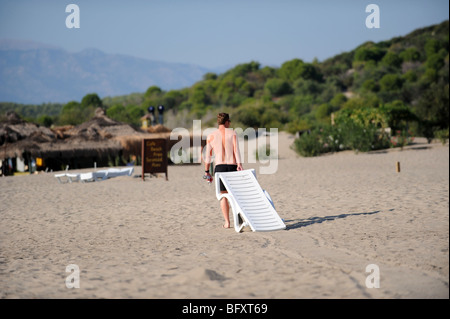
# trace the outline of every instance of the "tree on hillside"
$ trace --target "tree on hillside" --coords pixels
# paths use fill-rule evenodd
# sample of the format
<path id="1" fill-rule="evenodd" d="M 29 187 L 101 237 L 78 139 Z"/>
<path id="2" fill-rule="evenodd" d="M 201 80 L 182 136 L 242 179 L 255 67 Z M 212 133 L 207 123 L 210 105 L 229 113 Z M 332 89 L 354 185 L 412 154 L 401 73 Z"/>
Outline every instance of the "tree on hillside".
<path id="1" fill-rule="evenodd" d="M 91 119 L 94 115 L 96 108 L 103 107 L 102 101 L 96 93 L 91 93 L 83 96 L 81 103 L 74 101 L 69 102 L 63 106 L 62 110 L 57 123 L 61 125 L 77 125 Z"/>
<path id="2" fill-rule="evenodd" d="M 437 83 L 433 83 L 424 93 L 420 98 L 417 104 L 414 108 L 416 114 L 420 121 L 421 128 L 421 132 L 430 142 L 437 131 L 445 129 L 449 127 L 449 115 L 450 111 L 449 104 L 449 82 L 440 81 Z"/>
<path id="3" fill-rule="evenodd" d="M 319 69 L 313 64 L 305 63 L 300 59 L 293 59 L 293 60 L 283 63 L 281 67 L 278 71 L 279 77 L 285 80 L 292 82 L 300 78 L 307 80 L 322 81 L 322 76 Z"/>
<path id="4" fill-rule="evenodd" d="M 398 69 L 401 65 L 402 64 L 402 60 L 399 55 L 393 52 L 389 52 L 381 59 L 381 63 L 386 66 L 394 69 Z"/>
<path id="5" fill-rule="evenodd" d="M 157 86 L 150 86 L 145 93 L 145 98 L 150 99 L 156 96 L 159 96 L 162 92 L 161 88 L 160 88 Z"/>
<path id="6" fill-rule="evenodd" d="M 385 54 L 385 51 L 375 44 L 371 42 L 364 44 L 355 50 L 354 61 L 359 61 L 363 62 L 372 61 L 370 60 L 377 62 L 381 60 Z"/>
<path id="7" fill-rule="evenodd" d="M 400 57 L 403 61 L 404 62 L 412 62 L 419 61 L 421 57 L 420 53 L 417 49 L 416 47 L 410 47 L 400 53 Z"/>
<path id="8" fill-rule="evenodd" d="M 85 116 L 82 111 L 80 102 L 75 101 L 71 101 L 64 105 L 58 120 L 58 124 L 63 125 L 76 125 L 82 123 Z"/>
<path id="9" fill-rule="evenodd" d="M 89 107 L 97 108 L 98 107 L 103 107 L 103 105 L 102 101 L 99 96 L 95 93 L 91 93 L 86 95 L 82 98 L 81 104 L 81 108 L 86 109 Z"/>
<path id="10" fill-rule="evenodd" d="M 224 74 L 225 76 L 230 75 L 237 77 L 241 76 L 244 77 L 249 73 L 253 72 L 258 71 L 260 67 L 260 63 L 255 61 L 252 61 L 249 63 L 240 64 L 231 69 Z"/>
<path id="11" fill-rule="evenodd" d="M 292 93 L 292 88 L 287 81 L 281 79 L 275 78 L 273 78 L 266 81 L 265 88 L 269 93 L 272 97 L 277 97 Z"/>

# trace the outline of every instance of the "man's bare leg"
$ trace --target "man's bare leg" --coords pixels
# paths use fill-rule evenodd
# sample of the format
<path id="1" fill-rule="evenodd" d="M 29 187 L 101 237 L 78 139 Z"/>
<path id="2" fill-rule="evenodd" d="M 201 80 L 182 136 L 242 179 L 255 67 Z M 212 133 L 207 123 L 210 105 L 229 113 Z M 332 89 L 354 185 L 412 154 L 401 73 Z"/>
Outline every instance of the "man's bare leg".
<path id="1" fill-rule="evenodd" d="M 227 199 L 226 198 L 222 198 L 220 202 L 220 204 L 225 223 L 223 226 L 225 228 L 230 228 L 229 209 L 229 204 Z M 228 193 L 226 192 L 220 192 L 223 193 Z"/>

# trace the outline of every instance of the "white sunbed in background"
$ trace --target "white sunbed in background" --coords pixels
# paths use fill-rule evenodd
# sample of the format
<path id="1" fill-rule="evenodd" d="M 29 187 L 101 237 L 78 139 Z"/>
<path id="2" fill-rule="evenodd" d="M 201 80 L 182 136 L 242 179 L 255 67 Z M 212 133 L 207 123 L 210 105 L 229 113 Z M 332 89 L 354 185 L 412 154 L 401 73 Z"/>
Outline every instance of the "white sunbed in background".
<path id="1" fill-rule="evenodd" d="M 107 178 L 110 178 L 120 176 L 131 176 L 134 171 L 134 167 L 127 167 L 125 168 L 110 168 L 106 170 L 98 171 L 99 172 L 106 172 L 107 176 Z"/>
<path id="2" fill-rule="evenodd" d="M 80 176 L 80 180 L 82 183 L 95 181 L 99 181 L 106 180 L 107 178 L 107 174 L 106 172 L 98 171 L 97 172 L 93 172 L 81 173 Z"/>
<path id="3" fill-rule="evenodd" d="M 58 182 L 62 184 L 67 183 L 78 182 L 80 178 L 80 174 L 68 173 L 62 173 L 60 174 L 55 174 L 55 178 L 57 178 Z"/>
<path id="4" fill-rule="evenodd" d="M 68 183 L 77 182 L 79 181 L 83 183 L 87 182 L 100 181 L 119 176 L 131 176 L 134 171 L 134 167 L 128 167 L 124 168 L 109 168 L 109 169 L 83 173 L 67 173 L 56 174 L 55 176 L 61 184 Z"/>

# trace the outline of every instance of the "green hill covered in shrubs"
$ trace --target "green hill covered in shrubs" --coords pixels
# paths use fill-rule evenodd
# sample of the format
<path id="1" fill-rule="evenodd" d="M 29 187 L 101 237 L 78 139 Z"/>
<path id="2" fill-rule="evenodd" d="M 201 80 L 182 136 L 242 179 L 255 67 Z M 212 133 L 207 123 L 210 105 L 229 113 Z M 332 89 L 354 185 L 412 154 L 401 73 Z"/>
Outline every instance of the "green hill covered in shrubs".
<path id="1" fill-rule="evenodd" d="M 214 117 L 217 112 L 224 111 L 231 114 L 234 127 L 275 128 L 293 133 L 303 133 L 295 143 L 296 152 L 304 156 L 311 156 L 348 149 L 363 151 L 405 145 L 415 136 L 423 136 L 430 140 L 434 138 L 448 138 L 449 104 L 449 20 L 440 24 L 416 30 L 407 35 L 376 43 L 366 42 L 349 52 L 345 52 L 323 61 L 305 62 L 298 58 L 285 62 L 279 67 L 262 66 L 256 61 L 238 65 L 222 74 L 206 73 L 202 80 L 190 87 L 179 90 L 164 91 L 156 86 L 150 87 L 146 92 L 117 97 L 108 97 L 96 102 L 106 109 L 106 114 L 113 119 L 138 125 L 140 117 L 146 114 L 148 106 L 165 105 L 166 118 L 171 117 L 173 125 L 182 125 L 194 119 L 202 119 L 206 125 L 214 125 Z M 82 115 L 95 109 L 87 101 L 69 103 L 63 106 L 59 115 L 54 117 L 52 122 L 56 124 L 75 124 L 90 115 Z"/>

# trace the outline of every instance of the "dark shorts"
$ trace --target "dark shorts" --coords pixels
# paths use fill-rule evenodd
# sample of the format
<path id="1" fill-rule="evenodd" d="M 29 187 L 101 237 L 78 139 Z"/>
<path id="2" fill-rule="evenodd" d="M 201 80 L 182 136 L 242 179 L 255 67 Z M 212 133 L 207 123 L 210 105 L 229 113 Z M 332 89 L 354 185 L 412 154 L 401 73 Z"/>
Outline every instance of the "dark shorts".
<path id="1" fill-rule="evenodd" d="M 220 164 L 215 166 L 215 173 L 222 172 L 230 172 L 237 171 L 237 165 Z M 220 182 L 220 191 L 227 191 L 224 185 L 223 184 L 221 180 Z"/>

